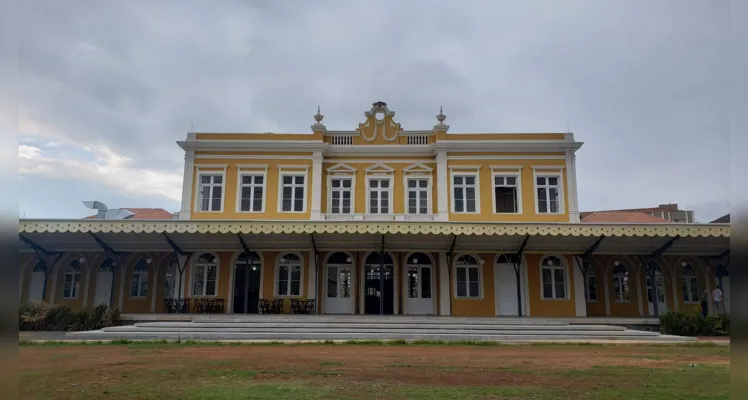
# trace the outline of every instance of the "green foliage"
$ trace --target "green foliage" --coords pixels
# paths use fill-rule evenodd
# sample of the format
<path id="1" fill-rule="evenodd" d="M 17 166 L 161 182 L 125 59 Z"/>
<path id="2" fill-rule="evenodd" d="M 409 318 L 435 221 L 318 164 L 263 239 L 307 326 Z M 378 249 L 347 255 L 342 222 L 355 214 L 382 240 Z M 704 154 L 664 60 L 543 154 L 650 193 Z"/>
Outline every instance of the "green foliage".
<path id="1" fill-rule="evenodd" d="M 91 330 L 100 329 L 104 327 L 120 325 L 120 310 L 116 308 L 111 308 L 105 305 L 101 305 L 94 308 L 91 312 L 83 311 L 74 312 L 69 306 L 54 306 L 50 307 L 40 302 L 31 304 L 21 305 L 19 312 L 19 331 L 70 331 Z"/>
<path id="2" fill-rule="evenodd" d="M 694 312 L 680 312 L 667 312 L 660 316 L 660 327 L 661 333 L 666 334 L 682 336 L 730 336 L 730 316 L 724 313 L 715 315 L 710 315 L 705 318 L 700 313 Z"/>

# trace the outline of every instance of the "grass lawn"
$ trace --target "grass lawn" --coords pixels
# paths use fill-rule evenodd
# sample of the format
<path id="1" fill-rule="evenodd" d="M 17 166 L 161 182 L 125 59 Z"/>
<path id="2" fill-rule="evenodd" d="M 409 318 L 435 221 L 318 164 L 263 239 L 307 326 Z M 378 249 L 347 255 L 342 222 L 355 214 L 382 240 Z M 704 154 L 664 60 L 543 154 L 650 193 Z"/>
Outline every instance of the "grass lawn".
<path id="1" fill-rule="evenodd" d="M 729 346 L 704 346 L 504 345 L 376 344 L 241 345 L 139 343 L 119 344 L 79 344 L 21 345 L 20 350 L 21 374 L 21 399 L 191 399 L 509 399 L 729 399 Z"/>

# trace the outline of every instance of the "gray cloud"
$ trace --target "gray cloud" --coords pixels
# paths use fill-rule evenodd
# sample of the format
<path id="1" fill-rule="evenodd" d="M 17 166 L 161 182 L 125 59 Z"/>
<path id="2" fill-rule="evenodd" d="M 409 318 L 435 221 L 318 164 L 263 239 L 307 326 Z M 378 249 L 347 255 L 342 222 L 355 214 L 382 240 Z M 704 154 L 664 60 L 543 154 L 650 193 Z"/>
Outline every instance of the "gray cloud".
<path id="1" fill-rule="evenodd" d="M 320 2 L 298 1 L 250 1 L 74 2 L 39 1 L 22 3 L 22 109 L 36 121 L 56 128 L 78 143 L 100 142 L 154 169 L 179 169 L 183 156 L 174 141 L 182 139 L 192 122 L 198 131 L 308 132 L 317 104 L 321 104 L 329 129 L 352 129 L 373 101 L 388 101 L 406 129 L 429 129 L 441 103 L 454 132 L 542 132 L 566 130 L 566 122 L 585 145 L 578 154 L 580 206 L 585 209 L 650 206 L 669 201 L 700 208 L 700 220 L 728 212 L 728 3 L 723 1 L 526 1 L 510 5 L 493 1 L 448 2 L 414 1 L 349 2 L 340 0 Z"/>

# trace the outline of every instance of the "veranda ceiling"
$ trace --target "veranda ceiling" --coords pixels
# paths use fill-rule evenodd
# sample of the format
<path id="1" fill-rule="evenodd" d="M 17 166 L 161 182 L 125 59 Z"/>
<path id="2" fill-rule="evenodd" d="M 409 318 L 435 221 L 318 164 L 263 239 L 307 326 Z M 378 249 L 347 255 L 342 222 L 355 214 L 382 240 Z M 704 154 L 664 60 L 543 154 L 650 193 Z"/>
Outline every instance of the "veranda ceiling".
<path id="1" fill-rule="evenodd" d="M 115 250 L 122 252 L 149 251 L 172 251 L 167 236 L 184 251 L 238 251 L 243 249 L 240 236 L 251 250 L 295 250 L 312 248 L 312 237 L 319 251 L 346 250 L 379 250 L 383 244 L 386 251 L 447 251 L 454 244 L 454 252 L 516 252 L 528 236 L 525 252 L 552 252 L 583 253 L 604 236 L 594 254 L 651 254 L 675 236 L 679 237 L 665 254 L 702 255 L 706 256 L 722 254 L 729 249 L 730 227 L 723 224 L 573 224 L 566 223 L 546 224 L 523 223 L 513 224 L 498 223 L 412 222 L 286 222 L 190 221 L 170 220 L 166 221 L 36 220 L 22 220 L 19 224 L 20 235 L 50 252 L 85 251 L 102 251 L 94 235 Z M 19 238 L 22 251 L 32 251 L 30 244 Z"/>

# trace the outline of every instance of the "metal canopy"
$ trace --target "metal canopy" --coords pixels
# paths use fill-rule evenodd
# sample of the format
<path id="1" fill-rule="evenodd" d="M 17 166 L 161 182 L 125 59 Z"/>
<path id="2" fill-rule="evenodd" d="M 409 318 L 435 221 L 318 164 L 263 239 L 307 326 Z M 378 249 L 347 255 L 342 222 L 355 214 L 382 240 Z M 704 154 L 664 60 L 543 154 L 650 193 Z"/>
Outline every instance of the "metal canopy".
<path id="1" fill-rule="evenodd" d="M 87 232 L 26 232 L 22 233 L 29 241 L 19 240 L 21 251 L 33 252 L 29 240 L 50 252 L 102 252 L 100 244 Z M 96 236 L 119 252 L 172 252 L 173 248 L 161 232 L 98 232 Z M 177 232 L 168 234 L 169 238 L 185 252 L 206 251 L 242 251 L 243 247 L 236 233 L 200 233 Z M 600 239 L 598 235 L 563 236 L 559 235 L 530 235 L 524 249 L 525 253 L 558 253 L 583 254 Z M 453 253 L 470 252 L 504 252 L 513 254 L 524 242 L 526 234 L 480 235 L 458 235 Z M 387 251 L 449 251 L 455 236 L 451 234 L 437 234 L 396 233 L 384 235 Z M 610 236 L 605 238 L 595 250 L 595 255 L 610 254 L 650 255 L 670 239 L 666 236 Z M 347 233 L 315 233 L 313 237 L 318 251 L 350 250 L 367 251 L 379 251 L 383 234 Z M 312 235 L 305 233 L 278 234 L 274 233 L 260 234 L 241 234 L 248 247 L 255 251 L 313 249 Z M 729 236 L 689 236 L 679 238 L 664 254 L 675 255 L 718 256 L 729 249 Z"/>

